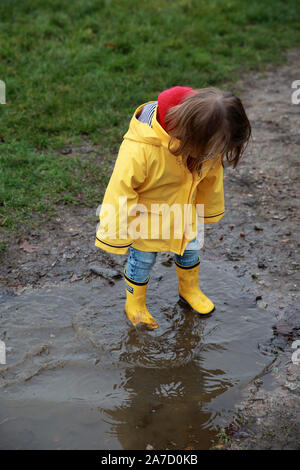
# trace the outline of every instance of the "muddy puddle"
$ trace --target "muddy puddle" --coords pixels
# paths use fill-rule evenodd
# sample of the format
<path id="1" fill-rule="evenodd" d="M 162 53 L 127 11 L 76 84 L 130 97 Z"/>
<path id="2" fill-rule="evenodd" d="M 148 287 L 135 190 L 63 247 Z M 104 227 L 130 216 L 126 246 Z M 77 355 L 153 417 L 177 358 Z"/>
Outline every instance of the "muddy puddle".
<path id="1" fill-rule="evenodd" d="M 209 449 L 213 444 L 217 425 L 224 425 L 233 415 L 243 387 L 266 367 L 274 358 L 262 354 L 257 345 L 270 337 L 272 321 L 269 313 L 255 307 L 255 297 L 247 293 L 242 280 L 224 263 L 201 262 L 202 289 L 215 300 L 216 310 L 210 318 L 200 318 L 178 302 L 175 266 L 164 267 L 158 259 L 153 271 L 147 297 L 148 308 L 159 323 L 159 329 L 152 332 L 138 331 L 131 327 L 123 311 L 125 296 L 123 280 L 116 280 L 114 286 L 102 278 L 28 291 L 16 296 L 2 294 L 0 298 L 1 334 L 7 349 L 7 364 L 0 366 L 0 449 L 145 449 L 148 443 L 156 449 Z"/>

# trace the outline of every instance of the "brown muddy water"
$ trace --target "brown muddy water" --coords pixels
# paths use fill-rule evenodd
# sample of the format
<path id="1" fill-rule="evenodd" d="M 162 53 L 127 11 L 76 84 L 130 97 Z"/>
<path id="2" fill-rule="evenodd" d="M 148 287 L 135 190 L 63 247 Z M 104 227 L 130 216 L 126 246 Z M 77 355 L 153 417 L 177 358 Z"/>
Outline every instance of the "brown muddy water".
<path id="1" fill-rule="evenodd" d="M 269 313 L 256 307 L 255 298 L 246 292 L 247 287 L 225 263 L 201 262 L 201 287 L 215 302 L 217 308 L 209 318 L 201 318 L 178 302 L 175 266 L 165 267 L 158 260 L 153 270 L 147 297 L 148 308 L 159 323 L 159 328 L 153 332 L 136 330 L 129 323 L 123 311 L 125 296 L 123 280 L 116 280 L 114 286 L 102 278 L 68 284 L 54 285 L 12 296 L 3 293 L 0 297 L 0 337 L 4 339 L 7 350 L 6 365 L 0 365 L 0 449 L 145 449 L 149 443 L 156 449 L 208 449 L 213 445 L 216 434 L 215 426 L 223 426 L 232 418 L 243 388 L 273 360 L 272 356 L 262 355 L 258 345 L 270 337 L 272 320 Z"/>

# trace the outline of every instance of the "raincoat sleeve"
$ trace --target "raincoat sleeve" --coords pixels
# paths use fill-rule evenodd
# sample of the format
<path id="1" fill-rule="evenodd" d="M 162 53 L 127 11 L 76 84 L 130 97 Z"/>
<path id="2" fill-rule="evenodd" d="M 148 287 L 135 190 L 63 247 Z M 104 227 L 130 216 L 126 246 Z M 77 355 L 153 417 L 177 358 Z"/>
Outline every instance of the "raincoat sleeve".
<path id="1" fill-rule="evenodd" d="M 134 241 L 129 234 L 128 226 L 133 219 L 135 215 L 134 209 L 138 203 L 138 187 L 145 181 L 146 175 L 146 158 L 143 145 L 125 140 L 121 145 L 114 169 L 107 187 L 100 210 L 99 217 L 100 221 L 98 225 L 97 230 L 95 245 L 100 248 L 111 253 L 121 254 L 125 254 Z M 134 214 L 130 216 L 130 212 Z"/>
<path id="2" fill-rule="evenodd" d="M 203 180 L 201 180 L 197 188 L 195 204 L 204 204 L 204 213 L 197 209 L 199 220 L 205 223 L 211 223 L 218 222 L 224 215 L 225 211 L 223 181 L 223 167 L 221 161 L 218 161 L 207 174 Z"/>

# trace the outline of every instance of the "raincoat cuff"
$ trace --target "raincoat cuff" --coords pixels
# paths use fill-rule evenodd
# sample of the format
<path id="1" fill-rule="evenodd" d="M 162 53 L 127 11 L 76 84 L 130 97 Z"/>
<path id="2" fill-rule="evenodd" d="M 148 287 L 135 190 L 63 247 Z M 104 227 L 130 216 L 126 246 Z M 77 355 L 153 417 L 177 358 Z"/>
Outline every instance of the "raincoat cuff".
<path id="1" fill-rule="evenodd" d="M 218 212 L 217 214 L 213 215 L 208 215 L 203 217 L 199 216 L 198 217 L 198 218 L 200 222 L 209 223 L 215 223 L 222 219 L 225 213 L 225 210 L 221 211 L 223 212 Z"/>
<path id="2" fill-rule="evenodd" d="M 126 254 L 129 248 L 133 243 L 133 241 L 128 241 L 124 240 L 122 245 L 118 239 L 119 244 L 117 241 L 108 239 L 104 240 L 100 239 L 101 238 L 96 237 L 95 244 L 95 246 L 101 249 L 110 253 L 121 254 Z"/>

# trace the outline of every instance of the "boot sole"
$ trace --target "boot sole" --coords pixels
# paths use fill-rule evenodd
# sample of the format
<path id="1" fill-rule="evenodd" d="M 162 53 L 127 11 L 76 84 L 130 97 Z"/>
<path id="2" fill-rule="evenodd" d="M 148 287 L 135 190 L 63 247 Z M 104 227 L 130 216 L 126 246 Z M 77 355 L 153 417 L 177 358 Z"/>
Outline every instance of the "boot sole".
<path id="1" fill-rule="evenodd" d="M 205 313 L 201 313 L 194 309 L 181 295 L 179 295 L 180 301 L 182 301 L 185 306 L 189 306 L 190 309 L 194 312 L 200 316 L 207 317 L 211 315 L 211 313 L 215 310 L 215 306 L 210 312 Z"/>

